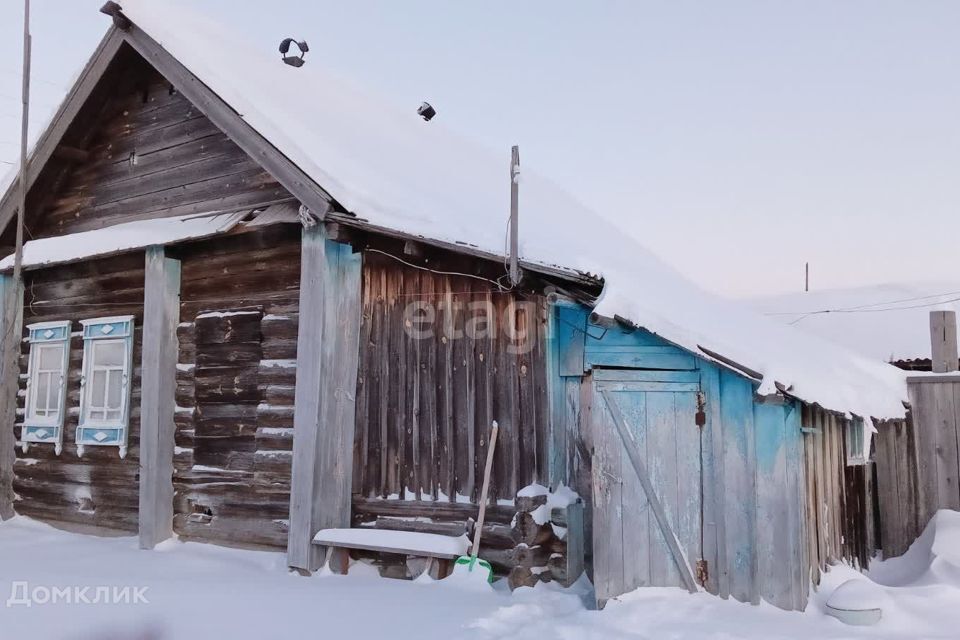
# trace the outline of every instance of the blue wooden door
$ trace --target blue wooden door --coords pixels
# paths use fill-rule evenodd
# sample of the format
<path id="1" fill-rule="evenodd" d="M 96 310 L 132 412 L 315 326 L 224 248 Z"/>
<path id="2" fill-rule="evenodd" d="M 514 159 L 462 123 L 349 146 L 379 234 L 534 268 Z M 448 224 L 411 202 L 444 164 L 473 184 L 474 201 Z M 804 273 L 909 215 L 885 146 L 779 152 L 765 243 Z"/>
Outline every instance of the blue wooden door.
<path id="1" fill-rule="evenodd" d="M 594 580 L 598 600 L 602 602 L 642 586 L 677 586 L 696 591 L 695 566 L 702 557 L 702 480 L 701 431 L 696 422 L 700 387 L 698 371 L 654 371 L 595 369 L 592 376 L 591 429 L 593 452 L 593 514 Z"/>

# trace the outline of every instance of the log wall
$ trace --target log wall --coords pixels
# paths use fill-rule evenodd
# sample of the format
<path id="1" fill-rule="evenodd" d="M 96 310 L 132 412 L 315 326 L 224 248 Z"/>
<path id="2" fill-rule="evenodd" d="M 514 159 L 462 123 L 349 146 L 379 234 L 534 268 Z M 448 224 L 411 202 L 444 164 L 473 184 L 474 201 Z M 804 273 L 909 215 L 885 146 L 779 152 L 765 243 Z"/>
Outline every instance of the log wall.
<path id="1" fill-rule="evenodd" d="M 83 527 L 136 532 L 138 525 L 138 494 L 142 312 L 144 289 L 144 253 L 134 252 L 123 256 L 27 272 L 23 325 L 56 320 L 73 321 L 67 388 L 66 415 L 63 452 L 55 456 L 53 444 L 32 444 L 26 454 L 17 449 L 14 489 L 19 498 L 15 506 L 18 513 L 41 520 Z M 117 315 L 135 315 L 134 367 L 127 457 L 121 460 L 118 448 L 86 446 L 83 458 L 78 456 L 75 440 L 79 411 L 83 348 L 80 320 Z M 28 343 L 23 341 L 16 433 L 19 440 L 25 397 Z"/>
<path id="2" fill-rule="evenodd" d="M 183 537 L 226 544 L 285 547 L 288 523 L 294 399 L 300 265 L 300 226 L 282 226 L 231 238 L 196 244 L 182 251 L 182 291 L 176 422 L 175 499 L 174 530 Z"/>
<path id="3" fill-rule="evenodd" d="M 503 293 L 490 283 L 462 276 L 442 275 L 408 267 L 376 253 L 364 254 L 360 348 L 353 488 L 357 498 L 395 498 L 419 501 L 477 503 L 491 424 L 496 419 L 500 427 L 490 489 L 491 498 L 512 501 L 520 488 L 545 478 L 548 428 L 545 349 L 546 331 L 546 307 L 543 297 Z"/>

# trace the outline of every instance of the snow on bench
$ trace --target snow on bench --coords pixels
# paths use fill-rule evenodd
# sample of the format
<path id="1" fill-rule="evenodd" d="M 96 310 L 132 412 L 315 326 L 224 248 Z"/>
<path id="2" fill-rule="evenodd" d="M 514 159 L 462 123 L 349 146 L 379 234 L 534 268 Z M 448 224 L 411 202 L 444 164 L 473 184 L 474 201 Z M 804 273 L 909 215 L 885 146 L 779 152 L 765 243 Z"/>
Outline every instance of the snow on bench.
<path id="1" fill-rule="evenodd" d="M 324 546 L 364 550 L 413 556 L 453 559 L 466 554 L 471 543 L 465 534 L 458 537 L 427 533 L 360 528 L 340 528 L 338 529 L 324 529 L 318 532 L 314 538 L 312 543 Z"/>

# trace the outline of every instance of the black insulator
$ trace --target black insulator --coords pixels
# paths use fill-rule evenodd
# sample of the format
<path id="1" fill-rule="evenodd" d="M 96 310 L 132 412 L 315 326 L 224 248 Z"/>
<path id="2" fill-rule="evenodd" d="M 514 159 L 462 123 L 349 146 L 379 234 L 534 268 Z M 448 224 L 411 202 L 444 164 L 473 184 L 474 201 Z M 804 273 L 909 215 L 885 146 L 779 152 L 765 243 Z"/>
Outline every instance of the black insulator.
<path id="1" fill-rule="evenodd" d="M 424 120 L 429 122 L 437 113 L 433 106 L 428 103 L 429 102 L 425 102 L 418 108 L 417 112 Z"/>

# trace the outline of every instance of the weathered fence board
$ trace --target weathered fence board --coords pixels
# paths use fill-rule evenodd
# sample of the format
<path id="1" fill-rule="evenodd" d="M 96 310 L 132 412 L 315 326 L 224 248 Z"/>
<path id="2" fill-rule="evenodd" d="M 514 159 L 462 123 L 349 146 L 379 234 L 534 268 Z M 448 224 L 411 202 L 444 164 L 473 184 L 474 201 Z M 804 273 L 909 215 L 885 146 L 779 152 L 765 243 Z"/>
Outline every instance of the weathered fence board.
<path id="1" fill-rule="evenodd" d="M 519 298 L 516 293 L 498 291 L 495 286 L 464 276 L 439 275 L 399 264 L 377 253 L 364 253 L 360 355 L 355 443 L 354 494 L 366 497 L 454 500 L 466 498 L 475 503 L 486 450 L 486 438 L 493 420 L 499 423 L 501 436 L 496 450 L 491 485 L 491 498 L 513 500 L 517 490 L 535 481 L 546 482 L 549 408 L 546 387 L 546 304 L 542 297 Z"/>

